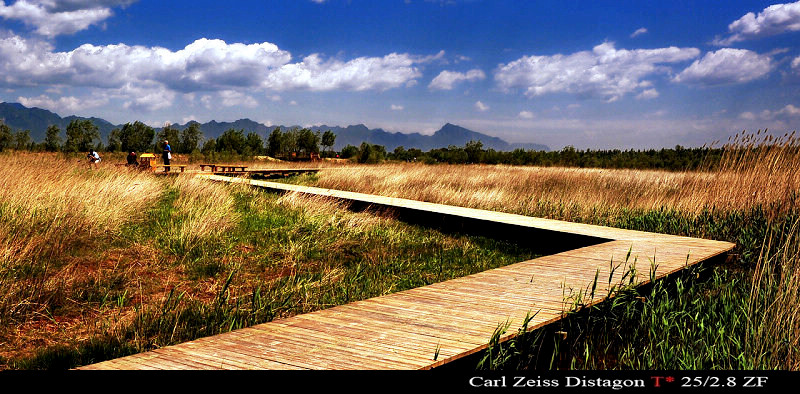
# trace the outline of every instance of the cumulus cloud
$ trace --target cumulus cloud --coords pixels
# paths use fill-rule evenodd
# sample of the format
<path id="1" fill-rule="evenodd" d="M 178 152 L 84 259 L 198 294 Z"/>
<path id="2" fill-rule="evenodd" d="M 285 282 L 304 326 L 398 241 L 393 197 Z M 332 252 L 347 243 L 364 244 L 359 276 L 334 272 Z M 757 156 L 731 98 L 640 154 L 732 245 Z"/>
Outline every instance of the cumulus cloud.
<path id="1" fill-rule="evenodd" d="M 771 5 L 756 15 L 752 12 L 747 13 L 739 19 L 731 23 L 728 27 L 729 36 L 725 38 L 716 38 L 712 43 L 722 46 L 729 45 L 735 42 L 765 37 L 789 32 L 800 31 L 800 1 L 793 3 L 779 4 Z"/>
<path id="2" fill-rule="evenodd" d="M 63 96 L 56 99 L 43 95 L 35 97 L 18 97 L 17 101 L 28 107 L 35 107 L 48 108 L 58 112 L 74 112 L 89 108 L 101 106 L 108 103 L 108 97 L 80 98 L 72 96 Z"/>
<path id="3" fill-rule="evenodd" d="M 793 118 L 800 117 L 800 107 L 797 107 L 791 104 L 789 104 L 784 107 L 778 110 L 772 111 L 766 109 L 761 112 L 757 114 L 750 112 L 744 112 L 738 116 L 741 118 L 748 120 L 754 120 L 758 119 L 765 120 L 772 120 L 780 118 Z"/>
<path id="4" fill-rule="evenodd" d="M 702 58 L 695 61 L 675 77 L 674 81 L 708 86 L 726 84 L 748 82 L 763 77 L 773 69 L 773 63 L 770 57 L 766 55 L 760 55 L 752 51 L 742 49 L 724 48 L 716 51 L 707 53 Z"/>
<path id="5" fill-rule="evenodd" d="M 495 72 L 495 81 L 503 91 L 520 88 L 525 90 L 525 95 L 531 97 L 560 92 L 572 93 L 590 97 L 597 97 L 612 101 L 616 100 L 626 94 L 650 87 L 653 83 L 643 78 L 658 73 L 668 73 L 669 69 L 658 64 L 682 62 L 699 56 L 699 50 L 695 48 L 681 48 L 673 47 L 653 49 L 640 49 L 634 50 L 616 49 L 613 43 L 607 42 L 594 47 L 592 51 L 582 51 L 568 55 L 536 56 L 526 56 L 507 64 L 501 64 Z"/>
<path id="6" fill-rule="evenodd" d="M 796 71 L 800 71 L 800 56 L 799 56 L 792 60 L 791 65 L 792 69 Z"/>
<path id="7" fill-rule="evenodd" d="M 290 90 L 328 91 L 333 90 L 381 90 L 412 85 L 421 74 L 417 65 L 432 58 L 395 53 L 380 57 L 361 57 L 348 61 L 324 60 L 321 55 L 313 54 L 296 63 L 291 63 L 291 54 L 268 42 L 251 44 L 231 43 L 215 39 L 199 39 L 177 51 L 159 47 L 132 46 L 121 44 L 100 46 L 85 44 L 71 51 L 57 52 L 49 42 L 9 34 L 0 37 L 0 88 L 47 86 L 89 87 L 109 90 L 116 98 L 127 92 L 134 93 L 138 89 L 145 93 L 145 97 L 132 97 L 126 104 L 129 108 L 156 109 L 165 107 L 164 98 L 174 97 L 175 93 L 189 94 L 193 93 L 224 92 L 222 100 L 235 105 L 251 106 L 258 102 L 251 96 L 243 97 L 231 93 L 247 91 L 249 95 L 256 91 L 276 92 Z"/>
<path id="8" fill-rule="evenodd" d="M 400 111 L 404 109 L 404 106 L 400 105 L 391 104 L 391 110 Z"/>
<path id="9" fill-rule="evenodd" d="M 646 28 L 642 27 L 638 29 L 631 34 L 630 37 L 633 38 L 646 33 L 649 31 Z"/>
<path id="10" fill-rule="evenodd" d="M 754 120 L 756 119 L 756 115 L 753 113 L 749 111 L 748 111 L 741 113 L 739 116 L 739 118 L 747 120 Z"/>
<path id="11" fill-rule="evenodd" d="M 643 91 L 635 97 L 638 99 L 651 99 L 656 98 L 660 95 L 656 89 L 648 89 Z"/>
<path id="12" fill-rule="evenodd" d="M 485 73 L 479 69 L 474 69 L 463 73 L 459 72 L 443 71 L 432 80 L 428 87 L 433 90 L 451 90 L 455 84 L 464 81 L 473 81 L 486 79 Z"/>
<path id="13" fill-rule="evenodd" d="M 239 107 L 254 108 L 258 106 L 258 102 L 253 97 L 237 91 L 229 90 L 223 90 L 218 93 L 220 100 L 221 105 L 227 107 L 232 107 L 234 106 Z"/>
<path id="14" fill-rule="evenodd" d="M 312 91 L 347 90 L 357 91 L 372 90 L 385 90 L 402 86 L 421 76 L 421 72 L 413 65 L 418 62 L 412 55 L 392 53 L 383 57 L 361 57 L 345 62 L 333 59 L 324 61 L 318 53 L 305 57 L 302 62 L 283 65 L 278 69 L 268 75 L 262 83 L 262 87 L 273 90 L 308 90 Z"/>
<path id="15" fill-rule="evenodd" d="M 532 112 L 528 111 L 522 111 L 518 114 L 519 118 L 526 119 L 532 119 L 534 118 L 534 114 Z"/>
<path id="16" fill-rule="evenodd" d="M 48 37 L 53 37 L 65 34 L 72 34 L 87 29 L 90 25 L 95 25 L 113 15 L 111 8 L 119 6 L 127 6 L 136 0 L 18 0 L 12 4 L 8 5 L 4 1 L 0 1 L 0 17 L 7 19 L 16 19 L 33 28 L 37 34 Z"/>
<path id="17" fill-rule="evenodd" d="M 483 112 L 488 110 L 489 108 L 489 106 L 485 104 L 480 101 L 477 101 L 475 104 L 475 108 L 480 111 Z"/>
<path id="18" fill-rule="evenodd" d="M 85 44 L 69 52 L 55 52 L 49 43 L 13 35 L 0 40 L 0 84 L 28 86 L 43 84 L 60 84 L 108 88 L 117 88 L 129 83 L 156 82 L 177 91 L 186 92 L 201 90 L 220 90 L 232 86 L 249 86 L 260 84 L 270 72 L 287 63 L 291 58 L 290 54 L 269 43 L 255 44 L 228 44 L 221 40 L 200 39 L 175 52 L 159 47 L 129 46 L 124 44 L 101 46 Z"/>
<path id="19" fill-rule="evenodd" d="M 164 108 L 171 106 L 176 96 L 175 92 L 164 88 L 157 84 L 149 84 L 143 85 L 127 84 L 121 88 L 114 90 L 110 95 L 115 98 L 119 98 L 124 99 L 123 108 L 141 112 L 149 112 Z"/>

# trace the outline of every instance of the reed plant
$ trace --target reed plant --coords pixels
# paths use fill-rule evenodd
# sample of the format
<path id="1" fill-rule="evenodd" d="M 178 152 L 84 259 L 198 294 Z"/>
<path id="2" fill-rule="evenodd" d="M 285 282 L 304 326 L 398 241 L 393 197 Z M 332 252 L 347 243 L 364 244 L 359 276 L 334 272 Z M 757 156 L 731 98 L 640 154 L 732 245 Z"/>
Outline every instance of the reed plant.
<path id="1" fill-rule="evenodd" d="M 141 179 L 151 187 L 145 190 L 131 189 L 130 195 L 107 187 L 105 195 L 86 195 L 86 206 L 103 207 L 101 199 L 108 197 L 107 209 L 121 213 L 107 221 L 94 223 L 92 237 L 84 238 L 85 248 L 69 243 L 49 254 L 53 264 L 35 275 L 60 294 L 59 302 L 42 303 L 24 317 L 16 310 L 0 334 L 6 346 L 0 345 L 0 364 L 6 368 L 66 368 L 130 354 L 297 314 L 420 286 L 535 257 L 534 252 L 518 246 L 479 237 L 443 234 L 437 231 L 401 223 L 386 213 L 350 212 L 340 203 L 293 194 L 279 195 L 265 193 L 239 185 L 216 184 L 189 177 L 156 177 L 111 167 L 88 171 L 78 163 L 68 172 L 54 171 L 55 182 L 63 177 L 88 189 L 102 180 L 115 180 L 129 189 Z M 35 302 L 8 291 L 5 299 L 9 305 L 31 305 Z M 15 288 L 25 288 L 20 276 L 5 275 L 4 279 Z M 36 166 L 31 157 L 20 158 L 20 167 L 30 170 Z M 20 189 L 7 196 L 7 203 L 19 198 Z M 20 220 L 20 216 L 4 215 L 4 220 Z M 134 197 L 141 198 L 139 205 L 132 205 Z M 50 201 L 50 196 L 32 200 Z"/>
<path id="2" fill-rule="evenodd" d="M 800 174 L 797 170 L 800 163 L 800 141 L 792 133 L 778 139 L 768 135 L 741 133 L 724 146 L 723 159 L 713 168 L 683 172 L 650 170 L 512 166 L 504 165 L 430 165 L 415 163 L 395 163 L 360 166 L 346 171 L 324 170 L 319 173 L 315 186 L 477 208 L 570 220 L 590 221 L 617 217 L 627 210 L 652 210 L 667 209 L 695 215 L 710 209 L 727 211 L 744 210 L 757 206 L 776 206 L 794 200 L 800 185 Z M 776 213 L 790 207 L 783 205 Z"/>
<path id="3" fill-rule="evenodd" d="M 113 170 L 90 170 L 84 162 L 49 154 L 11 152 L 0 154 L 0 165 L 4 169 L 0 174 L 0 331 L 8 332 L 13 327 L 44 316 L 52 317 L 57 309 L 67 307 L 71 301 L 71 287 L 84 278 L 75 275 L 80 266 L 70 258 L 76 253 L 86 253 L 119 235 L 125 223 L 136 222 L 136 212 L 151 203 L 162 189 L 159 182 L 143 174 Z"/>

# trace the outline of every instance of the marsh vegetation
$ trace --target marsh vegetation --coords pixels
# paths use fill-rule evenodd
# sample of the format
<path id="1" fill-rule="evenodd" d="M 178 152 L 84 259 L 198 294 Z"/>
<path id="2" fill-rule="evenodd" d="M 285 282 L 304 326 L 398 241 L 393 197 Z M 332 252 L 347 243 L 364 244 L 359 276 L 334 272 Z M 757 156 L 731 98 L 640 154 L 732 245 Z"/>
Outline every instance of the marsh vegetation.
<path id="1" fill-rule="evenodd" d="M 267 321 L 436 282 L 536 257 L 535 247 L 413 226 L 373 212 L 351 212 L 333 201 L 266 193 L 238 186 L 215 184 L 186 177 L 165 178 L 106 166 L 97 171 L 57 154 L 9 152 L 0 153 L 0 224 L 0 353 L 3 368 L 66 368 L 130 354 Z M 702 171 L 677 171 L 400 163 L 342 166 L 325 161 L 319 174 L 288 179 L 295 183 L 631 229 L 736 242 L 736 262 L 694 270 L 644 289 L 626 289 L 608 301 L 573 314 L 556 325 L 493 347 L 480 362 L 479 368 L 792 369 L 800 368 L 800 319 L 798 315 L 798 190 L 800 186 L 800 147 L 792 135 L 779 140 L 744 134 L 725 148 L 717 164 Z"/>

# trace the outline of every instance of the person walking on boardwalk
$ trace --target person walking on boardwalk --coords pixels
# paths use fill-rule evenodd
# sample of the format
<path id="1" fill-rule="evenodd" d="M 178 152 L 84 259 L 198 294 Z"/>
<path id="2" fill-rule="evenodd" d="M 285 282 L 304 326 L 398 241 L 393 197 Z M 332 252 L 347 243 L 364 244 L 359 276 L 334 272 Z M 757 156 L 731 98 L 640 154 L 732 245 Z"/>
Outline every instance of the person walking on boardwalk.
<path id="1" fill-rule="evenodd" d="M 171 152 L 171 148 L 168 141 L 164 139 L 164 147 L 162 155 L 163 160 L 165 168 L 165 172 L 169 172 L 170 170 L 170 166 L 169 168 L 171 158 L 172 158 Z"/>
<path id="2" fill-rule="evenodd" d="M 92 167 L 93 163 L 96 170 L 98 167 L 97 162 L 98 164 L 101 160 L 101 159 L 99 155 L 94 149 L 88 151 L 87 156 L 88 161 L 90 170 Z"/>

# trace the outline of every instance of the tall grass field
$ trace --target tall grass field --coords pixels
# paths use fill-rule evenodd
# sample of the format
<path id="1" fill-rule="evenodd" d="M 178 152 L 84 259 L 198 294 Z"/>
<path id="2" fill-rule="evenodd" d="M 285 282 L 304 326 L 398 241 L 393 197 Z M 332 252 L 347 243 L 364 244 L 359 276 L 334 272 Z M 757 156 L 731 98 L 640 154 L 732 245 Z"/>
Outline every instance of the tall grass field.
<path id="1" fill-rule="evenodd" d="M 291 194 L 277 195 L 237 185 L 218 184 L 186 176 L 158 177 L 105 163 L 94 171 L 78 160 L 57 155 L 10 151 L 0 155 L 0 233 L 0 369 L 66 369 L 461 276 L 537 257 L 536 248 L 465 234 L 445 234 L 429 228 L 405 224 L 384 213 L 348 211 L 341 203 Z M 712 169 L 682 172 L 541 167 L 391 163 L 370 165 L 326 164 L 318 174 L 289 178 L 287 182 L 607 226 L 736 242 L 735 259 L 725 264 L 700 267 L 645 288 L 625 289 L 589 310 L 578 310 L 553 326 L 525 333 L 460 363 L 460 369 L 555 368 L 598 369 L 800 369 L 800 341 L 798 248 L 800 241 L 798 194 L 800 187 L 800 142 L 790 135 L 780 139 L 742 134 L 726 145 L 723 160 Z M 275 167 L 276 163 L 249 165 Z"/>

